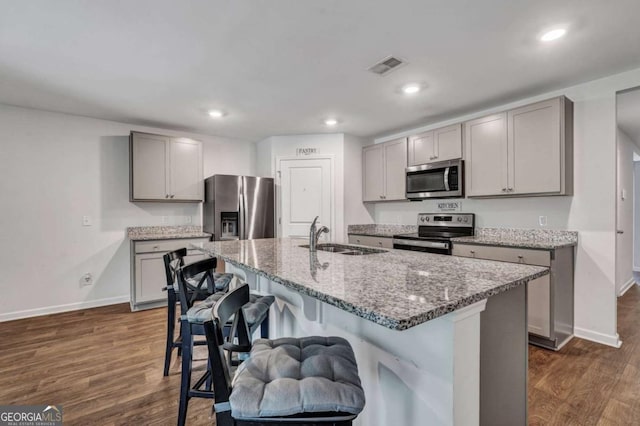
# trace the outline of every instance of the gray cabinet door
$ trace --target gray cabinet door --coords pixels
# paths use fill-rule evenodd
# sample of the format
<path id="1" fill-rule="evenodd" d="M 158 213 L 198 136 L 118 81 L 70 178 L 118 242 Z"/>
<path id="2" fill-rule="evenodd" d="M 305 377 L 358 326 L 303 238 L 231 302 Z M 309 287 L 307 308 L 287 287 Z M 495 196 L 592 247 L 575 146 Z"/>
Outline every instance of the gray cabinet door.
<path id="1" fill-rule="evenodd" d="M 384 200 L 402 200 L 406 199 L 406 177 L 407 155 L 407 141 L 405 137 L 394 141 L 387 142 L 383 144 L 384 150 L 385 170 L 384 175 L 385 187 Z"/>
<path id="2" fill-rule="evenodd" d="M 169 150 L 168 151 L 169 138 L 162 136 L 146 134 L 134 133 L 131 140 L 132 170 L 131 176 L 132 180 L 132 191 L 131 198 L 135 200 L 157 200 L 169 198 L 169 179 L 166 166 L 168 162 Z"/>
<path id="3" fill-rule="evenodd" d="M 184 200 L 203 201 L 203 189 L 204 185 L 203 181 L 202 162 L 202 146 L 201 142 L 185 139 L 172 139 L 170 142 L 169 171 L 170 169 L 170 198 L 174 200 Z"/>
<path id="4" fill-rule="evenodd" d="M 135 303 L 141 303 L 159 301 L 166 299 L 166 292 L 162 292 L 162 288 L 166 286 L 166 280 L 163 257 L 163 253 L 150 253 L 146 254 L 139 254 L 135 255 L 135 284 L 136 288 Z"/>
<path id="5" fill-rule="evenodd" d="M 556 193 L 561 192 L 561 156 L 560 97 L 509 111 L 508 116 L 509 186 L 511 194 Z"/>
<path id="6" fill-rule="evenodd" d="M 456 124 L 454 125 L 434 130 L 433 134 L 435 153 L 435 161 L 444 161 L 462 158 L 462 135 L 461 124 Z"/>
<path id="7" fill-rule="evenodd" d="M 382 144 L 378 144 L 363 148 L 363 201 L 379 201 L 384 199 L 384 152 Z"/>
<path id="8" fill-rule="evenodd" d="M 507 131 L 507 113 L 502 113 L 476 119 L 465 123 L 466 182 L 467 194 L 471 196 L 483 196 L 502 195 L 507 193 L 508 183 Z"/>
<path id="9" fill-rule="evenodd" d="M 414 136 L 410 136 L 408 142 L 408 165 L 410 166 L 419 165 L 435 161 L 436 152 L 435 146 L 434 131 L 429 131 Z"/>

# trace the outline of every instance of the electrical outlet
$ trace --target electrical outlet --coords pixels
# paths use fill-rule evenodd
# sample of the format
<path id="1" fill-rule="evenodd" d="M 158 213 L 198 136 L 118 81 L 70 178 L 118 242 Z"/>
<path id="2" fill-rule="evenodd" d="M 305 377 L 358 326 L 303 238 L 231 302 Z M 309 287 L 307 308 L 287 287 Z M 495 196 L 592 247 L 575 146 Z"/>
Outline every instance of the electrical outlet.
<path id="1" fill-rule="evenodd" d="M 82 222 L 83 226 L 90 226 L 92 225 L 92 221 L 91 216 L 87 215 L 86 215 L 82 217 Z"/>
<path id="2" fill-rule="evenodd" d="M 547 226 L 547 216 L 539 216 L 539 225 L 542 226 Z"/>
<path id="3" fill-rule="evenodd" d="M 189 216 L 186 216 L 185 219 L 185 223 L 187 224 L 191 224 L 192 222 L 192 218 L 189 214 Z"/>
<path id="4" fill-rule="evenodd" d="M 91 273 L 87 273 L 82 276 L 80 282 L 82 287 L 83 286 L 89 286 L 93 284 L 93 277 Z"/>

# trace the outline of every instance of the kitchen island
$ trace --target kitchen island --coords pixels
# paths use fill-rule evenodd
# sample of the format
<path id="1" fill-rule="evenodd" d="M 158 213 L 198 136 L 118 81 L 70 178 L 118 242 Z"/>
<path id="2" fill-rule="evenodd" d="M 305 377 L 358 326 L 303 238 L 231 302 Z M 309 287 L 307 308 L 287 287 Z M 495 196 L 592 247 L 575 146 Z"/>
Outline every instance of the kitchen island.
<path id="1" fill-rule="evenodd" d="M 526 424 L 527 325 L 526 320 L 526 283 L 548 273 L 549 268 L 395 250 L 363 255 L 349 255 L 320 251 L 311 254 L 301 239 L 265 239 L 256 240 L 198 243 L 195 247 L 226 262 L 227 270 L 240 275 L 257 291 L 275 295 L 277 299 L 270 316 L 270 337 L 321 335 L 334 335 L 346 338 L 353 345 L 367 399 L 367 404 L 356 425 L 423 425 Z"/>

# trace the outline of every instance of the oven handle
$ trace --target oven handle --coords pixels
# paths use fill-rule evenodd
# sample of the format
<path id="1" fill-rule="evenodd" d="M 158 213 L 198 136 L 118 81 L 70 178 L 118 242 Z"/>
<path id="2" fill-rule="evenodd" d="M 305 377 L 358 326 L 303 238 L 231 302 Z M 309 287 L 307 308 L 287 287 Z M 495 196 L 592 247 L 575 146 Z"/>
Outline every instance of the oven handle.
<path id="1" fill-rule="evenodd" d="M 445 189 L 447 192 L 450 191 L 449 181 L 450 167 L 446 167 L 445 169 L 444 176 L 444 183 Z"/>
<path id="2" fill-rule="evenodd" d="M 393 239 L 392 241 L 394 245 L 400 245 L 420 247 L 442 249 L 449 249 L 449 243 L 447 242 L 420 241 L 415 240 L 399 239 Z"/>

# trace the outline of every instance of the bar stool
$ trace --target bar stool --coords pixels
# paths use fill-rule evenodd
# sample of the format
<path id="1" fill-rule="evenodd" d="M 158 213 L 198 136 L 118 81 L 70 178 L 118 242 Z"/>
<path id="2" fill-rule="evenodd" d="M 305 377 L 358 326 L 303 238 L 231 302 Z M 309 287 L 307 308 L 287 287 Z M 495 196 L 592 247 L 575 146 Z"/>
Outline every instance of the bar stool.
<path id="1" fill-rule="evenodd" d="M 167 292 L 167 329 L 164 368 L 163 375 L 168 376 L 173 349 L 177 348 L 179 357 L 181 353 L 181 335 L 180 330 L 177 340 L 175 337 L 176 313 L 176 305 L 178 301 L 177 293 L 178 289 L 176 282 L 176 271 L 184 265 L 184 258 L 187 254 L 187 248 L 182 248 L 168 253 L 163 256 L 167 285 L 162 289 Z M 202 277 L 195 277 L 188 283 L 189 297 L 195 300 L 204 300 L 216 291 L 226 291 L 233 276 L 232 274 L 227 274 L 213 273 L 210 278 L 214 285 L 210 287 L 210 280 L 206 280 L 206 287 L 200 288 L 198 287 Z"/>
<path id="2" fill-rule="evenodd" d="M 205 335 L 203 323 L 210 319 L 212 306 L 226 294 L 219 292 L 213 294 L 199 304 L 195 304 L 188 296 L 187 288 L 189 280 L 202 274 L 210 274 L 215 268 L 217 264 L 216 258 L 210 258 L 188 265 L 177 270 L 177 284 L 179 288 L 178 292 L 181 308 L 181 337 L 182 361 L 180 399 L 178 418 L 178 425 L 185 425 L 189 399 L 193 397 L 214 398 L 214 393 L 211 389 L 211 367 L 191 386 L 193 348 L 194 344 L 194 336 Z M 250 337 L 259 327 L 261 331 L 261 337 L 268 337 L 268 310 L 275 300 L 273 296 L 264 296 L 251 294 L 241 306 L 245 323 Z M 248 336 L 241 345 L 236 345 L 231 352 L 249 352 L 251 348 L 251 340 Z M 231 328 L 231 323 L 222 325 L 222 332 L 226 335 L 233 335 Z M 234 276 L 231 281 L 230 287 L 239 281 Z M 207 344 L 205 339 L 201 344 Z"/>
<path id="3" fill-rule="evenodd" d="M 291 426 L 334 425 L 350 425 L 364 407 L 365 399 L 353 350 L 347 340 L 337 337 L 282 338 L 274 340 L 260 339 L 253 343 L 249 358 L 238 367 L 232 384 L 228 365 L 224 360 L 223 351 L 246 345 L 250 334 L 241 308 L 249 298 L 249 287 L 245 284 L 222 296 L 212 309 L 211 318 L 204 323 L 215 398 L 216 426 L 250 426 L 284 424 Z M 237 336 L 238 344 L 224 338 L 223 326 L 232 317 L 231 336 Z"/>

